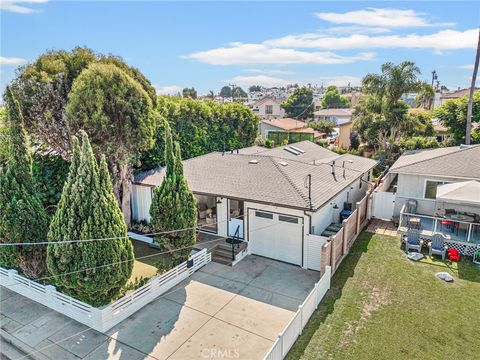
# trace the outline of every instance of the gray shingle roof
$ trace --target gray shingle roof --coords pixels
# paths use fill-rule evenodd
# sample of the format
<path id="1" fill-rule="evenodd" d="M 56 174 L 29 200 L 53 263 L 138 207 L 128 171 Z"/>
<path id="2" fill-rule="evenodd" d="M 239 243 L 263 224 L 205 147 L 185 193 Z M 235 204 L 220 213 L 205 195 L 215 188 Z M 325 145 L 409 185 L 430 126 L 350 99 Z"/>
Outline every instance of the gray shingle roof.
<path id="1" fill-rule="evenodd" d="M 454 177 L 460 177 L 480 179 L 480 145 L 473 145 L 468 147 L 462 146 L 450 147 L 427 150 L 414 151 L 404 153 L 393 165 L 389 170 L 393 173 L 402 173 L 426 175 L 430 175 Z"/>
<path id="2" fill-rule="evenodd" d="M 320 207 L 374 166 L 376 162 L 370 159 L 349 155 L 339 155 L 310 142 L 307 141 L 293 144 L 306 152 L 300 155 L 294 155 L 280 148 L 268 149 L 256 147 L 240 149 L 239 153 L 212 153 L 184 161 L 184 172 L 188 183 L 193 192 L 247 200 L 302 209 L 309 209 L 308 190 L 305 186 L 305 178 L 310 173 L 312 177 L 312 206 L 315 210 Z M 332 174 L 332 163 L 334 159 L 336 164 L 335 178 Z M 257 163 L 250 162 L 257 159 Z"/>

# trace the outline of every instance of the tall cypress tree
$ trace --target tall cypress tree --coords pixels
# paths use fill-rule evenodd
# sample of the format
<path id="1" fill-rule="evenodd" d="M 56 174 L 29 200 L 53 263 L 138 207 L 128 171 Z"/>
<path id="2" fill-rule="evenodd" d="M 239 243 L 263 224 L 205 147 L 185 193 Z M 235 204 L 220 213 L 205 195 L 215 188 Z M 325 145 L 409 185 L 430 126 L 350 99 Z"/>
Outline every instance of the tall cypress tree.
<path id="1" fill-rule="evenodd" d="M 132 244 L 127 236 L 126 226 L 112 190 L 112 186 L 105 159 L 103 156 L 99 167 L 86 134 L 82 132 L 82 144 L 81 149 L 77 140 L 72 141 L 73 155 L 68 178 L 63 190 L 61 199 L 51 223 L 48 238 L 51 242 L 119 237 L 121 239 L 86 242 L 82 243 L 49 244 L 47 250 L 47 264 L 49 272 L 53 275 L 55 283 L 63 291 L 81 300 L 96 306 L 105 304 L 115 297 L 131 275 L 134 257 Z"/>
<path id="2" fill-rule="evenodd" d="M 183 168 L 179 144 L 174 142 L 169 128 L 166 132 L 165 148 L 166 175 L 161 185 L 154 190 L 150 211 L 152 226 L 154 232 L 162 232 L 180 229 L 192 228 L 189 230 L 184 230 L 160 235 L 155 237 L 155 241 L 159 244 L 164 251 L 171 251 L 171 257 L 173 262 L 181 261 L 186 259 L 195 242 L 196 211 L 195 198 L 189 187 L 183 174 Z"/>
<path id="3" fill-rule="evenodd" d="M 47 217 L 39 199 L 33 192 L 32 169 L 32 161 L 27 138 L 19 105 L 10 88 L 7 87 L 5 99 L 7 104 L 9 137 L 8 158 L 6 168 L 0 169 L 0 242 L 5 243 L 38 242 L 45 240 L 48 227 Z M 18 267 L 27 277 L 36 278 L 41 274 L 45 266 L 45 246 L 25 245 L 25 246 L 0 247 L 0 265 L 6 267 Z"/>

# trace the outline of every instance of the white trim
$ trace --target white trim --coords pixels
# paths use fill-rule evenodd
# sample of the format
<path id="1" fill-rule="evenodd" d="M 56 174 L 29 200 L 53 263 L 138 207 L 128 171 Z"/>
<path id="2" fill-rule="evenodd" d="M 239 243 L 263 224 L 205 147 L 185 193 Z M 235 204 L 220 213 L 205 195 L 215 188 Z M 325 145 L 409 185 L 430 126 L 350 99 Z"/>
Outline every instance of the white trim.
<path id="1" fill-rule="evenodd" d="M 407 175 L 420 176 L 422 177 L 427 176 L 443 178 L 459 179 L 463 179 L 480 181 L 480 177 L 474 177 L 456 176 L 444 175 L 436 174 L 418 173 L 402 172 L 398 172 L 390 169 L 388 173 L 403 175 Z"/>
<path id="2" fill-rule="evenodd" d="M 424 180 L 423 195 L 423 199 L 426 200 L 431 200 L 436 201 L 436 193 L 434 199 L 425 197 L 426 193 L 426 187 L 427 181 L 439 183 L 441 183 L 441 185 L 452 183 L 450 182 L 439 180 L 429 178 L 425 178 Z M 438 185 L 437 186 L 438 188 Z"/>

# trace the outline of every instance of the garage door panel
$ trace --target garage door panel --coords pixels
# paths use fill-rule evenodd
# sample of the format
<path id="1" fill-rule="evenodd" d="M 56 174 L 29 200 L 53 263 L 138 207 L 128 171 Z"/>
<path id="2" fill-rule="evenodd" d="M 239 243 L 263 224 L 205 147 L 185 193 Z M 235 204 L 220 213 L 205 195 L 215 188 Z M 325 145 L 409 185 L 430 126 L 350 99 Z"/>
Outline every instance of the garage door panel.
<path id="1" fill-rule="evenodd" d="M 250 210 L 249 215 L 249 246 L 252 253 L 263 256 L 295 264 L 302 265 L 302 245 L 303 223 L 302 219 L 300 218 L 287 215 Z"/>

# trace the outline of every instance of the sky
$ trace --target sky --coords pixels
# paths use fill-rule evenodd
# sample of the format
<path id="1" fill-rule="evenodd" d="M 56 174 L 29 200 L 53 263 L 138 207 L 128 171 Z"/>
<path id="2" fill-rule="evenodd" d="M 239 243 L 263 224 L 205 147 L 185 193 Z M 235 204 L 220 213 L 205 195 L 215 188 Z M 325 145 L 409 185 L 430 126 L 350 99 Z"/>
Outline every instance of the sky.
<path id="1" fill-rule="evenodd" d="M 480 1 L 417 1 L 413 2 L 391 1 L 318 1 L 314 2 L 272 1 L 175 2 L 155 1 L 92 1 L 0 0 L 0 28 L 1 32 L 0 61 L 0 92 L 14 78 L 17 67 L 33 61 L 47 50 L 69 50 L 77 46 L 86 46 L 100 53 L 120 56 L 130 65 L 139 68 L 156 88 L 158 93 L 176 93 L 184 87 L 195 87 L 201 95 L 211 90 L 218 92 L 223 85 L 234 84 L 244 87 L 254 84 L 266 86 L 282 86 L 290 83 L 328 85 L 359 85 L 363 76 L 380 71 L 381 64 L 387 62 L 399 63 L 405 60 L 414 61 L 422 71 L 421 79 L 430 82 L 432 70 L 436 69 L 440 83 L 452 89 L 470 86 L 480 21 Z"/>

